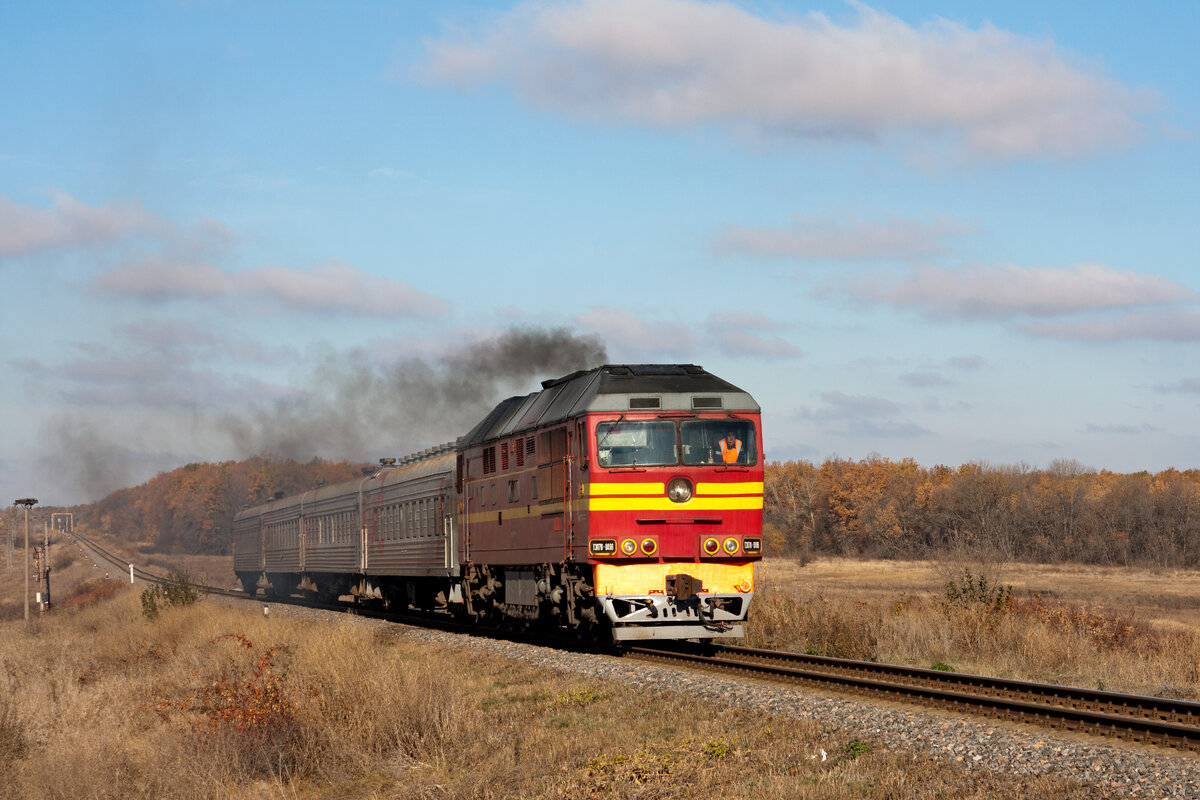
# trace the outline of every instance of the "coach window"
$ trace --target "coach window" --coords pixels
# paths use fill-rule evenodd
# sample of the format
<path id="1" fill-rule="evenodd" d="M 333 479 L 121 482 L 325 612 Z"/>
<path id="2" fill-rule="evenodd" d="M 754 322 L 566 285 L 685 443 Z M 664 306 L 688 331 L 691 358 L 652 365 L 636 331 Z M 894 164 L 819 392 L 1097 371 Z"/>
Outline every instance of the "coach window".
<path id="1" fill-rule="evenodd" d="M 519 501 L 519 480 L 510 480 L 508 483 L 508 503 L 515 503 Z"/>

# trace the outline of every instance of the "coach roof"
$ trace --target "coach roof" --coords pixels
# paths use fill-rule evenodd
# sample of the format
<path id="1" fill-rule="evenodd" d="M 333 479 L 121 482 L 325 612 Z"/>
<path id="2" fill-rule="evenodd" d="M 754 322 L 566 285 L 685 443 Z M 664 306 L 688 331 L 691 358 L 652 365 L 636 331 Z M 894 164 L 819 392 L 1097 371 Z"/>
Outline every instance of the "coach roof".
<path id="1" fill-rule="evenodd" d="M 748 393 L 695 365 L 638 364 L 634 365 L 607 365 L 542 382 L 542 391 L 506 399 L 498 405 L 460 441 L 460 447 L 471 447 L 483 442 L 556 422 L 589 411 L 629 412 L 634 411 L 723 411 L 756 412 L 761 409 Z"/>

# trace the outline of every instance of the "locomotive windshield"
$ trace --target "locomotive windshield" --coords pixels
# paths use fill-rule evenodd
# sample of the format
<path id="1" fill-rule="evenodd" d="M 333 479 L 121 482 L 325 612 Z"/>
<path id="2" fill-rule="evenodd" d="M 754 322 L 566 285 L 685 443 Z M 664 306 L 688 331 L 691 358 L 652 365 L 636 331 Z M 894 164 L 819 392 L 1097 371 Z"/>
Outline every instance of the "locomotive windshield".
<path id="1" fill-rule="evenodd" d="M 671 420 L 621 420 L 597 423 L 596 434 L 597 457 L 600 467 L 666 466 L 679 464 L 682 452 L 682 463 L 687 466 L 708 465 L 751 465 L 757 463 L 757 456 L 754 424 L 747 419 L 687 419 L 678 424 Z"/>
<path id="2" fill-rule="evenodd" d="M 685 421 L 680 424 L 684 465 L 724 464 L 735 465 L 748 465 L 756 463 L 757 458 L 754 425 L 751 421 L 736 419 L 715 420 L 706 419 Z"/>

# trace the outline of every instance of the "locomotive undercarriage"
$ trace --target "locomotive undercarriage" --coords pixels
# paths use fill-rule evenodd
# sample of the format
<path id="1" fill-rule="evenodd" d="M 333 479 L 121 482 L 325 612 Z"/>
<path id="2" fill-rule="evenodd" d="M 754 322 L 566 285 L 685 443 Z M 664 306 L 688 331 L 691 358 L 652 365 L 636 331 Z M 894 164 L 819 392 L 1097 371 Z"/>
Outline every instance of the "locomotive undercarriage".
<path id="1" fill-rule="evenodd" d="M 511 628 L 565 629 L 582 638 L 599 639 L 605 636 L 609 627 L 606 620 L 597 614 L 594 591 L 587 567 L 576 564 L 543 564 L 516 567 L 469 564 L 464 567 L 462 615 L 477 622 Z"/>
<path id="2" fill-rule="evenodd" d="M 268 597 L 284 598 L 298 591 L 327 603 L 347 596 L 362 604 L 378 605 L 390 610 L 413 610 L 450 613 L 473 623 L 511 629 L 562 630 L 582 639 L 624 641 L 664 639 L 711 639 L 742 638 L 748 606 L 754 593 L 730 594 L 688 593 L 656 593 L 633 595 L 596 595 L 588 565 L 546 563 L 519 567 L 466 564 L 461 577 L 429 576 L 400 577 L 329 574 L 266 573 L 260 576 L 240 575 L 250 596 L 262 587 Z"/>

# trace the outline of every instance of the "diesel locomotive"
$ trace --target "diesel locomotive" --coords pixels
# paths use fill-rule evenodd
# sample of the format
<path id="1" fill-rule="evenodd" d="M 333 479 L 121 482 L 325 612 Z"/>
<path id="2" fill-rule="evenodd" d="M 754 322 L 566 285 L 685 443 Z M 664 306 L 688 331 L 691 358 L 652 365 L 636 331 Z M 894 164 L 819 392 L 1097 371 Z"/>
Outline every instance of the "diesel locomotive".
<path id="1" fill-rule="evenodd" d="M 763 455 L 759 406 L 748 393 L 694 365 L 607 365 L 542 382 L 540 391 L 506 399 L 458 441 L 397 460 L 387 459 L 363 478 L 275 500 L 239 513 L 233 526 L 234 571 L 251 597 L 260 587 L 273 597 L 305 592 L 327 600 L 344 596 L 397 609 L 443 610 L 480 623 L 561 629 L 596 640 L 741 638 L 755 586 L 754 566 L 762 555 Z"/>

